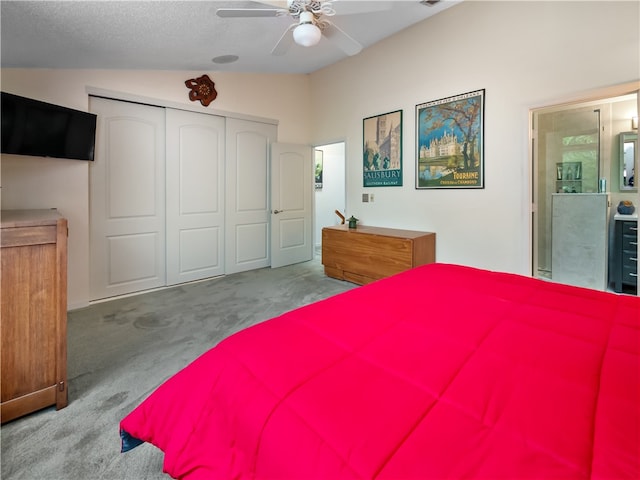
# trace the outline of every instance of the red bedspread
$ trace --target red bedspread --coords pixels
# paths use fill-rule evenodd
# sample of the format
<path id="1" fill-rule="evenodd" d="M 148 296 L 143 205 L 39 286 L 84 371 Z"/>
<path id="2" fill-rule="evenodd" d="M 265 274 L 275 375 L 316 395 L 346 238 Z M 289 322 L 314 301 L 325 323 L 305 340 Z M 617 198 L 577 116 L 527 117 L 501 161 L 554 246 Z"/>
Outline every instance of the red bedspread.
<path id="1" fill-rule="evenodd" d="M 287 478 L 302 479 L 554 478 L 640 479 L 640 300 L 518 276 L 444 264 L 432 264 L 361 287 L 269 320 L 229 337 L 166 382 L 120 423 L 124 438 L 132 436 L 153 444 L 165 452 L 165 471 L 177 479 Z"/>

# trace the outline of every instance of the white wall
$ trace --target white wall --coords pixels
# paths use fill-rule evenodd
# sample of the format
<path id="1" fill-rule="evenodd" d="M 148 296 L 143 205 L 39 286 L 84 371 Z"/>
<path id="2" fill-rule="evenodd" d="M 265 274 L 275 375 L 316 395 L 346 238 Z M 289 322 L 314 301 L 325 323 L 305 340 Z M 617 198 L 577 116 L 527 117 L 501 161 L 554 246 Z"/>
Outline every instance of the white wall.
<path id="1" fill-rule="evenodd" d="M 108 90 L 158 99 L 185 105 L 203 112 L 218 110 L 278 120 L 278 141 L 285 142 L 310 144 L 310 120 L 300 115 L 300 111 L 309 111 L 309 77 L 304 75 L 258 75 L 219 73 L 209 73 L 218 93 L 216 100 L 207 108 L 189 101 L 185 80 L 199 76 L 204 72 L 146 71 L 2 69 L 1 74 L 2 90 L 12 93 L 81 110 L 88 110 L 88 87 Z M 8 155 L 1 155 L 2 209 L 43 208 L 57 208 L 69 221 L 68 305 L 70 309 L 85 306 L 89 300 L 89 162 Z"/>
<path id="2" fill-rule="evenodd" d="M 341 222 L 339 218 L 335 213 L 335 210 L 339 210 L 344 216 L 345 212 L 346 193 L 345 188 L 345 146 L 344 142 L 337 143 L 319 146 L 315 147 L 323 151 L 323 188 L 315 191 L 315 225 L 314 246 L 321 245 L 322 233 L 322 228 L 326 226 L 335 225 Z"/>
<path id="3" fill-rule="evenodd" d="M 540 2 L 466 1 L 365 50 L 359 55 L 311 75 L 314 144 L 340 136 L 347 139 L 347 211 L 360 219 L 362 224 L 433 231 L 437 233 L 437 260 L 525 274 L 530 274 L 531 236 L 530 206 L 529 109 L 593 94 L 596 89 L 638 80 L 640 76 L 640 2 Z M 481 190 L 415 190 L 415 104 L 485 88 L 485 188 Z M 404 187 L 362 188 L 362 118 L 398 110 L 404 110 L 403 142 Z M 361 194 L 375 193 L 375 203 L 362 203 Z"/>

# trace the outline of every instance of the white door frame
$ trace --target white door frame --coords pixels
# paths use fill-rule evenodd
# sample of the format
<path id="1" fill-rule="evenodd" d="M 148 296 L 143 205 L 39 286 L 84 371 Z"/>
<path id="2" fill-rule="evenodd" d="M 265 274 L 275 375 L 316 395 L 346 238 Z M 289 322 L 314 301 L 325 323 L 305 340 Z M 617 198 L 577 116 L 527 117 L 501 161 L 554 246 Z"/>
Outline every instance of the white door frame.
<path id="1" fill-rule="evenodd" d="M 538 277 L 538 256 L 537 252 L 538 220 L 537 190 L 538 178 L 537 151 L 537 133 L 534 129 L 533 120 L 534 112 L 554 106 L 566 106 L 582 104 L 589 102 L 599 102 L 609 98 L 635 93 L 637 97 L 637 109 L 640 113 L 640 81 L 634 81 L 627 83 L 599 89 L 575 96 L 559 98 L 554 101 L 547 101 L 543 104 L 529 106 L 529 118 L 530 122 L 529 135 L 529 163 L 530 167 L 529 196 L 531 203 L 525 206 L 530 219 L 529 226 L 529 250 L 530 272 L 533 277 Z M 637 197 L 640 198 L 640 189 Z M 640 297 L 640 288 L 637 293 Z M 638 252 L 640 256 L 640 245 Z"/>
<path id="2" fill-rule="evenodd" d="M 334 158 L 330 155 L 323 155 L 323 186 L 321 190 L 315 190 L 314 199 L 314 247 L 319 247 L 321 242 L 321 232 L 319 228 L 340 223 L 340 219 L 333 211 L 338 210 L 343 214 L 347 212 L 346 197 L 347 164 L 346 160 L 347 140 L 338 140 L 334 142 L 328 142 L 314 146 L 314 150 L 328 147 L 328 153 L 333 154 L 332 146 L 342 144 L 341 160 L 341 169 L 334 164 Z M 322 210 L 317 207 L 320 202 Z"/>

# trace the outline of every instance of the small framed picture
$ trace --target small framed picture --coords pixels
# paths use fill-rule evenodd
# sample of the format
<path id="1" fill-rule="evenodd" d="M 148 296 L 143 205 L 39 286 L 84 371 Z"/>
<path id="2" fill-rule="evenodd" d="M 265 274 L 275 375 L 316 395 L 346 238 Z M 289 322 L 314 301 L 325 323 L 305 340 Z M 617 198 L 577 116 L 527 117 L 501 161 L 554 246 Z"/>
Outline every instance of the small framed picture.
<path id="1" fill-rule="evenodd" d="M 315 156 L 315 189 L 322 189 L 323 185 L 323 151 L 318 149 L 314 150 Z"/>

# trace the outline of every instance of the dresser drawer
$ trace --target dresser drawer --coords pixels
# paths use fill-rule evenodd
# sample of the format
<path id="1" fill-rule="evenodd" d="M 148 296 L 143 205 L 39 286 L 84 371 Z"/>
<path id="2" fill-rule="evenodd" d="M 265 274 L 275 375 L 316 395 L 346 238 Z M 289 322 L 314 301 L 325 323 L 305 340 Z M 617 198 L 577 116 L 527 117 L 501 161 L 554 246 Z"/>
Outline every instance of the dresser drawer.
<path id="1" fill-rule="evenodd" d="M 637 252 L 635 251 L 623 251 L 621 257 L 621 261 L 622 265 L 628 265 L 635 268 L 637 265 Z"/>
<path id="2" fill-rule="evenodd" d="M 637 236 L 625 235 L 623 235 L 622 240 L 622 249 L 626 251 L 637 251 Z"/>
<path id="3" fill-rule="evenodd" d="M 626 222 L 622 222 L 622 234 L 625 235 L 629 235 L 637 238 L 638 227 L 637 226 L 637 222 L 633 222 L 625 221 Z"/>
<path id="4" fill-rule="evenodd" d="M 622 269 L 622 279 L 624 283 L 633 285 L 637 285 L 637 278 L 638 274 L 637 269 L 637 264 L 633 266 L 631 265 L 624 265 Z"/>

